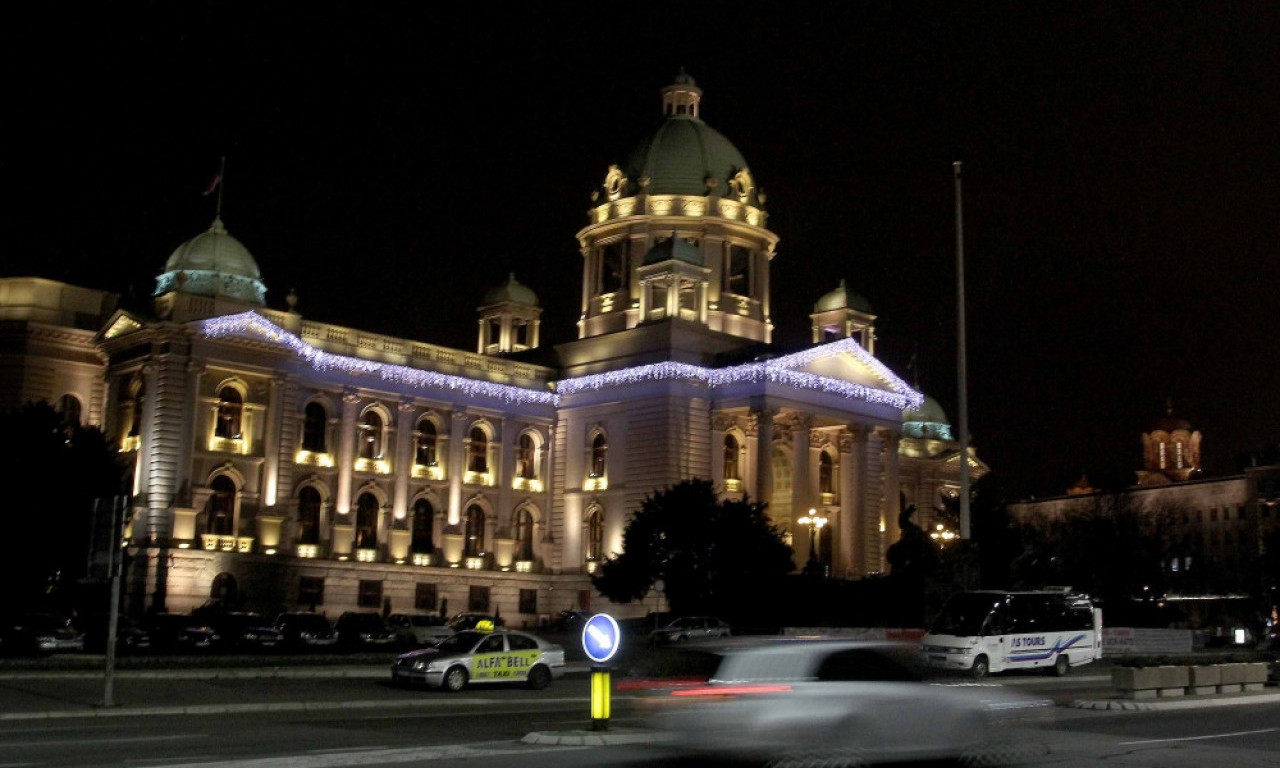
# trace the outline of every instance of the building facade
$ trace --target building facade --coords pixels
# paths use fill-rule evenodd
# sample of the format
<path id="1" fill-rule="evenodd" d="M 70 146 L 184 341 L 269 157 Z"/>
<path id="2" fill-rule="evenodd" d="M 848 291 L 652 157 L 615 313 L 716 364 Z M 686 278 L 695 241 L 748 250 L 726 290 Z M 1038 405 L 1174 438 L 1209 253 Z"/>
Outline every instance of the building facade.
<path id="1" fill-rule="evenodd" d="M 151 313 L 118 310 L 112 294 L 37 278 L 0 279 L 3 406 L 44 399 L 103 428 L 131 460 L 134 473 L 129 609 L 187 610 L 218 599 L 264 610 L 485 610 L 527 624 L 563 609 L 602 605 L 589 577 L 601 560 L 620 550 L 624 526 L 645 496 L 688 478 L 712 478 L 724 496 L 763 499 L 805 563 L 813 545 L 831 575 L 852 578 L 883 571 L 902 502 L 929 508 L 958 489 L 958 447 L 939 408 L 874 357 L 874 315 L 842 285 L 813 306 L 814 345 L 790 352 L 771 348 L 770 272 L 779 238 L 767 228 L 765 198 L 739 150 L 700 118 L 702 91 L 683 73 L 662 92 L 662 113 L 654 129 L 622 163 L 608 167 L 579 240 L 582 274 L 577 340 L 543 346 L 539 299 L 512 275 L 480 300 L 475 352 L 305 319 L 291 294 L 284 308 L 269 308 L 257 261 L 221 221 L 177 248 L 159 273 Z"/>

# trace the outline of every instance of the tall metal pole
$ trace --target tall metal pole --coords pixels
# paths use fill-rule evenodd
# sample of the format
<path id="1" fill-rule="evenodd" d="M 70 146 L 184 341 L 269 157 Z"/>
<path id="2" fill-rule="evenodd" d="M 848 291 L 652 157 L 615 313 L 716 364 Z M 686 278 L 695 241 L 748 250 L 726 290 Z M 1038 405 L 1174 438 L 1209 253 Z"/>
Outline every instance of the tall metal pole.
<path id="1" fill-rule="evenodd" d="M 958 426 L 960 437 L 960 538 L 966 540 L 970 539 L 970 495 L 969 440 L 967 410 L 965 299 L 962 191 L 962 163 L 956 160 L 953 164 L 955 191 L 956 259 L 957 281 L 957 333 L 958 399 Z"/>
<path id="2" fill-rule="evenodd" d="M 123 542 L 123 532 L 126 513 L 125 505 L 129 503 L 129 496 L 117 496 L 112 501 L 112 520 L 111 547 L 109 564 L 110 580 L 110 598 L 105 653 L 104 690 L 102 706 L 108 708 L 116 706 L 114 699 L 114 675 L 122 570 Z"/>

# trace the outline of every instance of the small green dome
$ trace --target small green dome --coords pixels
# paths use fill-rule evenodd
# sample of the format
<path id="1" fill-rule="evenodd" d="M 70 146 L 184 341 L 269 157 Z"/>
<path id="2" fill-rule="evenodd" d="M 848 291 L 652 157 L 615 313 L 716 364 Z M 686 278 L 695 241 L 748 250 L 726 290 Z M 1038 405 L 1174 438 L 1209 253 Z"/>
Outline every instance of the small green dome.
<path id="1" fill-rule="evenodd" d="M 872 310 L 869 302 L 862 296 L 846 289 L 845 279 L 841 279 L 839 286 L 834 290 L 826 294 L 815 303 L 814 308 L 815 313 L 847 308 L 870 314 Z"/>
<path id="2" fill-rule="evenodd" d="M 673 236 L 655 243 L 653 247 L 645 254 L 643 265 L 655 264 L 670 260 L 675 260 L 698 266 L 705 266 L 705 261 L 700 248 L 673 234 Z"/>
<path id="3" fill-rule="evenodd" d="M 953 439 L 950 425 L 946 415 L 940 404 L 933 397 L 925 396 L 920 408 L 903 411 L 903 436 L 907 437 L 949 440 Z"/>
<path id="4" fill-rule="evenodd" d="M 490 306 L 505 303 L 512 303 L 538 307 L 538 300 L 535 293 L 530 289 L 517 281 L 513 273 L 509 273 L 507 282 L 488 291 L 484 296 L 481 306 Z"/>
<path id="5" fill-rule="evenodd" d="M 173 290 L 180 290 L 193 294 L 214 297 L 227 297 L 264 305 L 266 289 L 256 262 L 245 246 L 228 233 L 221 219 L 216 217 L 209 229 L 178 246 L 166 262 L 163 274 L 158 277 L 155 295 L 161 295 Z"/>

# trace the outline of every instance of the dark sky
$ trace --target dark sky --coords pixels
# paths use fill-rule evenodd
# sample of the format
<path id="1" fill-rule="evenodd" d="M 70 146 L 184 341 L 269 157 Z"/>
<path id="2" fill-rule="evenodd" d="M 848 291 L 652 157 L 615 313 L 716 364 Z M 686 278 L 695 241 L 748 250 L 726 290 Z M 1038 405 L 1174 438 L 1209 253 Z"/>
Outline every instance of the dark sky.
<path id="1" fill-rule="evenodd" d="M 878 313 L 879 356 L 957 414 L 954 160 L 963 161 L 970 423 L 974 445 L 1014 495 L 1057 495 L 1086 471 L 1095 484 L 1126 484 L 1140 462 L 1140 435 L 1167 403 L 1202 431 L 1207 474 L 1235 472 L 1237 453 L 1280 441 L 1280 151 L 1280 7 L 1274 3 L 1028 2 L 776 3 L 773 11 L 750 11 L 754 4 L 478 3 L 444 6 L 433 3 L 112 3 L 23 7 L 0 32 L 5 79 L 3 273 L 44 276 L 145 297 L 173 248 L 209 226 L 215 203 L 201 192 L 226 154 L 224 221 L 257 258 L 275 308 L 292 286 L 307 317 L 464 348 L 475 346 L 475 304 L 511 270 L 542 299 L 547 342 L 574 338 L 582 266 L 573 235 L 585 224 L 590 192 L 659 117 L 659 92 L 683 66 L 704 90 L 702 118 L 739 147 L 768 197 L 769 227 L 782 238 L 772 271 L 776 343 L 804 344 L 813 302 L 845 277 Z"/>

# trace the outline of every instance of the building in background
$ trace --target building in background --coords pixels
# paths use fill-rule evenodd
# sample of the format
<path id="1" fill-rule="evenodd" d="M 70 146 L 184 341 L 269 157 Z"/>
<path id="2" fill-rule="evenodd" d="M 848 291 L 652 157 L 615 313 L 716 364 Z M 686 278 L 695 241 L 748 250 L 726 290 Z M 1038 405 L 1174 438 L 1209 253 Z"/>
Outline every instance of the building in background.
<path id="1" fill-rule="evenodd" d="M 512 274 L 480 300 L 475 352 L 330 324 L 299 315 L 292 293 L 283 308 L 269 308 L 257 260 L 217 217 L 210 228 L 177 247 L 159 272 L 150 312 L 119 309 L 109 293 L 36 278 L 0 279 L 4 345 L 0 396 L 7 407 L 42 398 L 101 426 L 132 460 L 135 485 L 129 543 L 135 553 L 127 587 L 130 610 L 188 610 L 211 600 L 268 610 L 299 609 L 490 610 L 517 624 L 597 601 L 588 577 L 603 559 L 620 550 L 625 522 L 646 495 L 689 478 L 711 478 L 724 495 L 764 500 L 805 563 L 812 540 L 830 574 L 850 578 L 883 571 L 903 500 L 931 510 L 958 491 L 958 446 L 941 410 L 874 357 L 874 318 L 865 302 L 841 286 L 814 305 L 812 346 L 789 351 L 772 348 L 771 266 L 779 239 L 767 226 L 764 195 L 741 152 L 700 118 L 702 91 L 683 73 L 661 93 L 662 115 L 632 153 L 607 169 L 578 240 L 582 257 L 577 339 L 550 348 L 542 344 L 540 300 Z"/>

